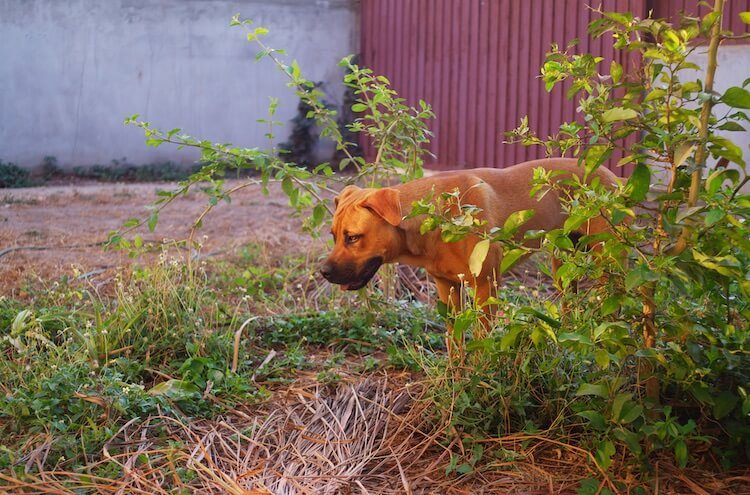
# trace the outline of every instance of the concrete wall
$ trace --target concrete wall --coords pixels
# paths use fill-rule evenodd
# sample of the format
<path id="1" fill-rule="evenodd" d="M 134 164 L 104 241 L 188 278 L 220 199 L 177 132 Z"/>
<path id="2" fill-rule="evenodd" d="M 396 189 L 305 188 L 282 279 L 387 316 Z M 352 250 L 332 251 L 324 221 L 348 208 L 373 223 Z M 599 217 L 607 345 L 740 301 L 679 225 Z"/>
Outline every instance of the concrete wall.
<path id="1" fill-rule="evenodd" d="M 336 64 L 342 57 L 358 51 L 358 0 L 0 0 L 0 159 L 31 167 L 39 164 L 45 155 L 55 156 L 62 166 L 87 165 L 126 157 L 129 163 L 146 163 L 164 160 L 193 161 L 197 155 L 164 145 L 156 149 L 146 147 L 140 130 L 122 125 L 124 117 L 137 113 L 154 125 L 168 130 L 177 127 L 196 137 L 245 146 L 267 146 L 266 129 L 255 120 L 266 116 L 269 95 L 280 98 L 277 120 L 288 122 L 296 113 L 297 99 L 271 61 L 254 62 L 255 46 L 247 41 L 243 29 L 228 25 L 235 12 L 269 28 L 268 45 L 288 50 L 289 60 L 296 58 L 308 79 L 325 81 L 334 102 L 341 101 L 341 71 Z M 289 128 L 277 129 L 278 142 L 287 139 Z"/>
<path id="2" fill-rule="evenodd" d="M 750 77 L 750 45 L 746 44 L 720 46 L 717 58 L 717 69 L 714 84 L 714 90 L 720 94 L 724 93 L 729 87 L 736 86 L 742 87 L 744 80 Z M 705 81 L 705 72 L 707 65 L 707 47 L 702 47 L 689 56 L 690 61 L 701 67 L 700 71 L 685 71 L 681 77 L 684 81 L 700 79 Z M 746 131 L 734 132 L 720 130 L 719 134 L 734 142 L 742 150 L 745 161 L 750 163 L 750 132 Z M 669 175 L 663 170 L 654 168 L 656 181 L 663 185 L 669 181 Z M 722 104 L 718 104 L 714 108 L 715 115 L 722 116 L 726 114 L 728 107 Z M 717 161 L 709 156 L 708 167 L 704 175 L 708 175 Z M 743 189 L 750 191 L 750 184 Z M 740 123 L 747 129 L 747 125 Z"/>
<path id="3" fill-rule="evenodd" d="M 714 84 L 714 90 L 720 94 L 724 93 L 729 87 L 736 86 L 742 87 L 744 80 L 750 77 L 750 45 L 746 44 L 720 46 L 717 57 L 717 69 Z M 750 132 L 733 132 L 723 131 L 719 134 L 731 140 L 742 149 L 744 159 L 750 163 Z M 702 68 L 701 72 L 695 75 L 696 78 L 705 79 L 705 70 L 707 63 L 707 47 L 693 54 L 689 59 Z M 719 104 L 714 107 L 714 113 L 718 116 L 723 116 L 729 108 L 725 105 Z M 749 127 L 742 123 L 743 127 Z"/>

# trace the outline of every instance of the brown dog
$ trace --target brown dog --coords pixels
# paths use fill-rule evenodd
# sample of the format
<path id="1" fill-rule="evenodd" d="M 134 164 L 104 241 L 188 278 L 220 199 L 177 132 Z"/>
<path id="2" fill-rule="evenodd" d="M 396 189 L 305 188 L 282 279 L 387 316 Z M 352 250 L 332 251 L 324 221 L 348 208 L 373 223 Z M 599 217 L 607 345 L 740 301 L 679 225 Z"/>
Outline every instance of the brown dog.
<path id="1" fill-rule="evenodd" d="M 459 307 L 459 288 L 464 278 L 475 288 L 475 298 L 480 304 L 490 296 L 502 254 L 496 242 L 490 249 L 480 274 L 475 280 L 470 276 L 469 258 L 479 237 L 471 235 L 458 242 L 446 243 L 441 240 L 439 230 L 420 235 L 421 218 L 403 219 L 403 215 L 411 210 L 412 202 L 428 197 L 434 190 L 435 195 L 457 189 L 462 193 L 462 203 L 475 205 L 483 210 L 479 217 L 486 221 L 485 229 L 502 226 L 511 213 L 532 208 L 536 214 L 521 228 L 520 237 L 526 230 L 549 230 L 562 227 L 566 218 L 556 195 L 552 190 L 540 200 L 530 195 L 533 170 L 540 167 L 550 170 L 560 170 L 581 176 L 582 170 L 574 159 L 543 159 L 523 163 L 504 169 L 484 168 L 440 173 L 404 184 L 382 189 L 364 189 L 354 186 L 345 187 L 336 199 L 336 210 L 333 218 L 332 231 L 335 245 L 333 251 L 319 270 L 324 278 L 351 291 L 364 287 L 383 263 L 399 262 L 424 268 L 434 278 L 440 300 L 453 308 Z M 608 186 L 615 186 L 618 178 L 603 166 L 592 175 Z M 582 233 L 591 234 L 607 230 L 607 224 L 602 218 L 582 225 Z"/>

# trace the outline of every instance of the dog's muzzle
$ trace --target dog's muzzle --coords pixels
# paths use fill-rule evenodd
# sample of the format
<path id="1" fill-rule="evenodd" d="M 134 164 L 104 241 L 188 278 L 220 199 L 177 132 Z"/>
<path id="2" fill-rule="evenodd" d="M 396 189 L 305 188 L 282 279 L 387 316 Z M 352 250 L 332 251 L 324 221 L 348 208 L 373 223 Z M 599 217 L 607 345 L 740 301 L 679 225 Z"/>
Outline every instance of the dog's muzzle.
<path id="1" fill-rule="evenodd" d="M 358 268 L 354 263 L 336 264 L 328 260 L 320 267 L 320 272 L 323 277 L 330 282 L 338 285 L 342 285 L 345 290 L 358 290 L 365 286 L 373 277 L 383 263 L 383 257 L 375 257 L 370 259 Z"/>

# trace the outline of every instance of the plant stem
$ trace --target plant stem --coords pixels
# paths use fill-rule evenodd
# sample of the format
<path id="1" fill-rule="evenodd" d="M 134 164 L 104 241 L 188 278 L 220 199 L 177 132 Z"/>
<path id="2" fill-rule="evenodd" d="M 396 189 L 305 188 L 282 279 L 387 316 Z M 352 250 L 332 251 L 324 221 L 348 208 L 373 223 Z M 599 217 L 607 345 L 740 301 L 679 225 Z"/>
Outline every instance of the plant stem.
<path id="1" fill-rule="evenodd" d="M 707 155 L 707 148 L 706 144 L 709 136 L 709 121 L 713 104 L 713 95 L 703 103 L 700 117 L 699 142 L 695 157 L 695 168 L 692 174 L 690 187 L 688 195 L 688 207 L 693 207 L 697 203 L 702 181 L 702 172 L 705 166 Z M 655 299 L 656 284 L 651 281 L 640 290 L 643 302 L 643 347 L 649 349 L 655 347 L 658 330 L 655 319 L 656 308 Z M 720 34 L 724 0 L 715 0 L 713 12 L 718 12 L 718 16 L 712 28 L 709 45 L 707 66 L 704 90 L 707 94 L 712 95 L 714 79 L 717 66 L 718 46 L 721 38 Z M 639 363 L 639 374 L 644 383 L 646 397 L 654 404 L 658 404 L 660 393 L 659 379 L 655 376 L 652 362 L 644 359 Z M 688 239 L 691 233 L 691 229 L 685 225 L 669 254 L 678 255 L 688 248 Z M 672 179 L 669 187 L 671 192 L 677 172 L 673 155 L 669 157 L 672 164 Z M 658 238 L 654 242 L 654 251 L 659 253 L 659 243 Z M 661 231 L 661 214 L 658 223 Z"/>
<path id="2" fill-rule="evenodd" d="M 700 118 L 699 141 L 695 156 L 695 169 L 692 174 L 687 206 L 691 207 L 695 206 L 698 200 L 702 179 L 702 174 L 708 154 L 706 143 L 709 136 L 709 121 L 714 103 L 712 97 L 703 102 Z M 714 79 L 717 66 L 717 56 L 719 44 L 721 40 L 721 27 L 723 16 L 724 0 L 715 0 L 713 12 L 719 14 L 712 28 L 709 45 L 706 75 L 704 85 L 704 92 L 711 95 L 713 91 Z M 691 230 L 688 226 L 684 226 L 675 245 L 669 254 L 680 255 L 688 246 L 688 240 Z"/>

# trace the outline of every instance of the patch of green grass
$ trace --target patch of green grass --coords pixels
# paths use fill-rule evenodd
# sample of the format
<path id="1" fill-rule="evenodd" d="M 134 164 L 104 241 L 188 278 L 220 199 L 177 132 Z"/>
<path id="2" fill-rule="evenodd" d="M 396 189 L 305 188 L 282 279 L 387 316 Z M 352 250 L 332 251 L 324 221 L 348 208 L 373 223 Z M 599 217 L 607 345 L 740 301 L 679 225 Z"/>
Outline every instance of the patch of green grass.
<path id="1" fill-rule="evenodd" d="M 75 167 L 72 171 L 72 175 L 79 178 L 108 182 L 155 182 L 184 180 L 201 168 L 201 164 L 182 165 L 169 161 L 138 165 L 130 164 L 123 158 L 122 160 L 114 160 L 108 165 L 97 165 Z"/>
<path id="2" fill-rule="evenodd" d="M 109 294 L 100 293 L 81 281 L 65 277 L 45 287 L 29 289 L 30 302 L 0 299 L 0 432 L 8 449 L 0 450 L 0 469 L 17 465 L 38 443 L 34 438 L 53 438 L 45 468 L 74 469 L 101 456 L 101 446 L 127 421 L 158 414 L 182 418 L 209 417 L 240 404 L 251 404 L 268 399 L 271 393 L 265 386 L 292 381 L 301 370 L 319 371 L 321 382 L 331 383 L 340 380 L 339 368 L 345 356 L 360 357 L 383 349 L 402 349 L 412 340 L 441 342 L 440 330 L 428 308 L 421 305 L 391 305 L 373 298 L 368 304 L 346 305 L 335 310 L 295 312 L 275 315 L 248 314 L 248 310 L 261 311 L 275 294 L 279 301 L 291 298 L 289 284 L 312 269 L 302 258 L 288 257 L 270 266 L 266 275 L 259 269 L 249 277 L 273 277 L 274 269 L 284 273 L 279 282 L 264 288 L 266 296 L 237 298 L 235 279 L 240 266 L 258 268 L 262 249 L 250 245 L 239 261 L 190 268 L 180 260 L 164 254 L 158 263 L 118 275 Z M 243 332 L 238 351 L 237 369 L 232 371 L 236 331 L 245 320 L 252 319 Z M 366 357 L 362 370 L 375 369 L 381 361 Z M 325 347 L 324 359 L 310 359 Z M 261 365 L 271 352 L 276 357 Z"/>

